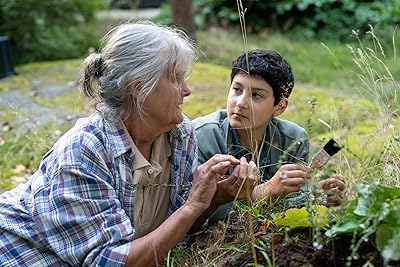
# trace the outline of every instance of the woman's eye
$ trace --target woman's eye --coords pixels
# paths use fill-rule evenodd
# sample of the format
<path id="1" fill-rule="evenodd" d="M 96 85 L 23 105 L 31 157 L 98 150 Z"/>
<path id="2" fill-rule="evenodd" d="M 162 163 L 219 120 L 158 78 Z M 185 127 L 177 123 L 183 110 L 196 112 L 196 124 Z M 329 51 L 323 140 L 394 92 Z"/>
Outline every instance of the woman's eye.
<path id="1" fill-rule="evenodd" d="M 185 74 L 181 73 L 177 74 L 175 74 L 175 79 L 178 84 L 182 83 L 185 79 L 185 77 L 186 79 Z"/>

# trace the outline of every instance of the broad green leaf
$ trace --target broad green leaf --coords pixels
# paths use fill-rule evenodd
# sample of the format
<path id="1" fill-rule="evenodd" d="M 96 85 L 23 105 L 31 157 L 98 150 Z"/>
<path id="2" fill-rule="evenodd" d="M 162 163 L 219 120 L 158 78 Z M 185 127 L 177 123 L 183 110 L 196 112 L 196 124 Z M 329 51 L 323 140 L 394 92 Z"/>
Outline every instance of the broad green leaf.
<path id="1" fill-rule="evenodd" d="M 329 237 L 331 237 L 345 233 L 348 233 L 358 231 L 360 227 L 358 222 L 356 221 L 350 221 L 348 222 L 335 225 L 324 234 L 328 236 Z"/>
<path id="2" fill-rule="evenodd" d="M 300 208 L 301 209 L 296 208 L 288 209 L 284 214 L 278 213 L 272 215 L 274 223 L 277 225 L 292 227 L 315 227 L 313 226 L 327 227 L 330 222 L 330 214 L 327 207 L 322 205 L 314 205 L 312 208 L 313 212 L 312 217 L 312 222 L 310 221 L 310 217 L 306 207 Z"/>
<path id="3" fill-rule="evenodd" d="M 360 216 L 366 216 L 370 213 L 371 207 L 375 204 L 377 204 L 375 191 L 377 190 L 378 184 L 375 183 L 371 184 L 364 184 L 362 183 L 357 185 L 358 197 L 358 199 L 357 204 L 355 208 L 354 213 Z"/>
<path id="4" fill-rule="evenodd" d="M 385 260 L 400 260 L 400 227 L 394 227 L 388 224 L 381 224 L 378 228 L 376 232 L 376 236 L 375 241 L 377 248 Z"/>
<path id="5" fill-rule="evenodd" d="M 388 215 L 386 216 L 385 221 L 387 223 L 390 225 L 400 227 L 400 198 L 399 198 L 391 201 L 390 206 L 390 211 Z"/>
<path id="6" fill-rule="evenodd" d="M 400 187 L 389 187 L 381 185 L 381 187 L 383 190 L 384 194 L 386 197 L 395 198 L 400 198 Z"/>

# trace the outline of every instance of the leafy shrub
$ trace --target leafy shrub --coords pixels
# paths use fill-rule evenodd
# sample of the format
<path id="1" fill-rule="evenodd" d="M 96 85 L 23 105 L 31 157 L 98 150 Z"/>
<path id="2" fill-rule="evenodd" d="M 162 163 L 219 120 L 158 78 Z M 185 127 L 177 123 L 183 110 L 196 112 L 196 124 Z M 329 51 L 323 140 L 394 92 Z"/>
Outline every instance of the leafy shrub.
<path id="1" fill-rule="evenodd" d="M 375 235 L 375 243 L 378 249 L 386 261 L 393 260 L 400 260 L 400 244 L 398 241 L 400 237 L 400 188 L 393 187 L 389 187 L 382 185 L 378 182 L 370 184 L 357 184 L 357 191 L 358 197 L 350 202 L 344 214 L 340 219 L 338 223 L 331 228 L 326 234 L 329 236 L 335 236 L 346 233 L 353 233 L 357 236 L 361 237 L 354 247 L 354 254 L 362 242 L 368 240 L 368 237 Z"/>
<path id="2" fill-rule="evenodd" d="M 307 38 L 317 37 L 322 38 L 338 38 L 345 40 L 349 38 L 349 33 L 351 29 L 357 29 L 363 32 L 368 29 L 369 24 L 374 25 L 381 33 L 386 32 L 388 39 L 390 37 L 395 25 L 400 22 L 400 0 L 367 1 L 357 0 L 334 1 L 330 0 L 320 0 L 316 1 L 304 0 L 286 0 L 278 1 L 244 0 L 239 2 L 241 2 L 245 13 L 246 23 L 249 31 L 259 31 L 266 28 L 269 28 L 285 32 L 290 30 L 296 37 Z M 197 22 L 202 26 L 213 24 L 224 26 L 239 26 L 239 20 L 238 9 L 235 1 L 225 0 L 195 0 Z"/>
<path id="3" fill-rule="evenodd" d="M 91 40 L 89 31 L 84 31 L 80 25 L 82 22 L 91 21 L 94 17 L 94 12 L 102 7 L 106 4 L 106 0 L 96 0 L 92 1 L 80 0 L 60 0 L 56 1 L 26 0 L 17 0 L 13 1 L 7 0 L 0 0 L 0 31 L 1 35 L 8 35 L 10 38 L 15 61 L 18 63 L 29 62 L 37 60 L 66 58 L 78 56 L 94 42 L 90 43 L 84 40 Z"/>

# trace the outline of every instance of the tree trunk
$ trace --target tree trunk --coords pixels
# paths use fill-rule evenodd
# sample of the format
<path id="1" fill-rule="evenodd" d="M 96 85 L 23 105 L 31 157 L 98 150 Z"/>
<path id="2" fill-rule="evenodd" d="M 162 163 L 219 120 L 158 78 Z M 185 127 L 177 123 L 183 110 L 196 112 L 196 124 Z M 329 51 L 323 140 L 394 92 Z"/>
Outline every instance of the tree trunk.
<path id="1" fill-rule="evenodd" d="M 170 0 L 171 9 L 172 17 L 172 24 L 179 28 L 183 30 L 188 34 L 190 38 L 196 41 L 196 31 L 194 22 L 193 9 L 193 0 Z"/>

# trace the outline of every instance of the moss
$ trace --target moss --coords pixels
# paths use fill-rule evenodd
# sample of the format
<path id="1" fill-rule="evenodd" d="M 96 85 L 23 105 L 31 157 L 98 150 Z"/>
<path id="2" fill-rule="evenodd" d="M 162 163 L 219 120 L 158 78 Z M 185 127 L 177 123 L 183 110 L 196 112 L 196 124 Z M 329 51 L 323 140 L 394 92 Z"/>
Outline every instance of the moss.
<path id="1" fill-rule="evenodd" d="M 37 103 L 39 104 L 47 107 L 56 109 L 60 107 L 63 107 L 66 111 L 71 112 L 81 112 L 86 110 L 88 102 L 87 100 L 79 91 L 75 90 L 70 90 L 61 95 L 49 98 L 43 98 L 33 97 L 32 100 Z"/>
<path id="2" fill-rule="evenodd" d="M 16 116 L 16 112 L 8 108 L 4 108 L 0 106 L 0 108 L 3 110 L 0 113 L 0 122 L 4 122 L 9 121 L 7 122 L 14 120 Z"/>
<path id="3" fill-rule="evenodd" d="M 32 90 L 32 85 L 30 81 L 23 76 L 17 75 L 13 75 L 15 76 L 11 76 L 4 78 L 0 84 L 0 92 L 5 92 L 14 90 L 27 91 Z"/>
<path id="4" fill-rule="evenodd" d="M 324 90 L 317 88 L 309 88 L 297 85 L 289 99 L 289 107 L 280 117 L 289 119 L 297 123 L 305 128 L 311 137 L 319 135 L 328 132 L 337 131 L 343 129 L 351 129 L 359 122 L 376 118 L 379 108 L 373 102 L 354 96 L 347 96 L 339 94 L 333 94 L 329 91 Z"/>
<path id="5" fill-rule="evenodd" d="M 192 90 L 192 95 L 185 99 L 183 107 L 183 112 L 191 118 L 193 118 L 210 113 L 218 109 L 225 108 L 226 104 L 226 99 L 230 82 L 229 75 L 230 77 L 230 69 L 211 64 L 201 63 L 196 63 L 188 81 L 189 84 Z"/>
<path id="6" fill-rule="evenodd" d="M 18 75 L 9 76 L 1 80 L 0 85 L 0 92 L 15 90 L 26 91 L 34 90 L 43 85 L 58 83 L 67 83 L 70 81 L 77 81 L 79 78 L 79 65 L 82 60 L 77 60 L 58 61 L 35 63 L 18 66 L 17 71 Z"/>
<path id="7" fill-rule="evenodd" d="M 369 182 L 374 180 L 378 180 L 385 184 L 392 184 L 398 182 L 400 178 L 398 172 L 392 172 L 389 176 L 387 170 L 389 167 L 395 170 L 399 168 L 400 143 L 397 138 L 399 133 L 398 123 L 400 119 L 394 119 L 392 126 L 384 129 L 374 120 L 368 120 L 359 122 L 350 129 L 345 129 L 332 133 L 325 133 L 312 137 L 310 141 L 313 147 L 321 147 L 328 139 L 333 137 L 336 140 L 344 147 L 334 158 L 334 169 L 345 176 L 350 189 L 355 184 L 359 182 Z"/>
<path id="8" fill-rule="evenodd" d="M 13 130 L 9 132 L 3 137 L 5 142 L 4 145 L 0 146 L 0 153 L 3 157 L 0 157 L 0 192 L 3 190 L 8 190 L 15 186 L 11 183 L 10 178 L 19 174 L 15 172 L 15 166 L 20 164 L 28 168 L 36 169 L 38 166 L 42 157 L 53 144 L 60 136 L 64 132 L 71 126 L 71 123 L 67 123 L 61 126 L 57 125 L 54 123 L 49 123 L 43 126 L 37 127 L 34 125 L 30 125 L 29 130 L 23 134 L 16 136 Z"/>

